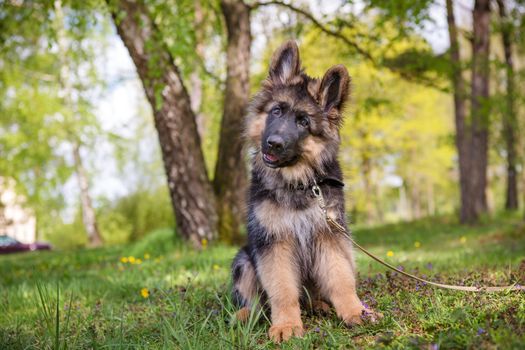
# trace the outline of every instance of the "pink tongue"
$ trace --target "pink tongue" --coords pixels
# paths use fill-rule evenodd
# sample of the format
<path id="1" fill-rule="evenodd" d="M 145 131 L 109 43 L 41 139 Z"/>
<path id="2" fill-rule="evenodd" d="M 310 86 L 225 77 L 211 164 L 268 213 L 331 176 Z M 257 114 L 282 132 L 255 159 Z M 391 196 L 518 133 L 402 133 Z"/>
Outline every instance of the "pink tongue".
<path id="1" fill-rule="evenodd" d="M 272 162 L 276 161 L 278 158 L 276 156 L 268 154 L 265 154 L 266 159 Z"/>

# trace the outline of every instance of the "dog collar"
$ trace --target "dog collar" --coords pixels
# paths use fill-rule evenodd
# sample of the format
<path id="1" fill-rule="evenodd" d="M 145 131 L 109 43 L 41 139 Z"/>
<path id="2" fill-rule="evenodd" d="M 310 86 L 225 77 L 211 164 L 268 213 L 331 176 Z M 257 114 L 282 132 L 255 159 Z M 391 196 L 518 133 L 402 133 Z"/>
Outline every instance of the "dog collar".
<path id="1" fill-rule="evenodd" d="M 317 181 L 317 184 L 322 185 L 320 184 L 325 184 L 334 187 L 343 188 L 345 185 L 342 181 L 334 177 L 324 177 Z M 312 187 L 313 185 L 309 186 Z"/>
<path id="2" fill-rule="evenodd" d="M 314 186 L 319 185 L 327 185 L 333 187 L 339 188 L 343 188 L 345 185 L 342 181 L 334 177 L 331 177 L 327 176 L 314 181 L 314 182 L 307 185 L 300 183 L 296 185 L 290 185 L 289 188 L 291 190 L 295 190 L 302 191 L 311 190 Z"/>

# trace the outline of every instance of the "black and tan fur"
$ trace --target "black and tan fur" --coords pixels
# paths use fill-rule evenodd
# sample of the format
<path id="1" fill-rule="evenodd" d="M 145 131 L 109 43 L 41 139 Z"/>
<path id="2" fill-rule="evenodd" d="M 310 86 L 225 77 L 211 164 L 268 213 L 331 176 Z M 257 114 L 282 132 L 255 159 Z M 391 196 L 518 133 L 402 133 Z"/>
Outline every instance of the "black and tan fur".
<path id="1" fill-rule="evenodd" d="M 341 65 L 330 68 L 321 80 L 309 77 L 302 71 L 297 45 L 291 40 L 282 46 L 273 54 L 269 75 L 250 104 L 246 127 L 247 142 L 252 156 L 252 170 L 248 204 L 248 244 L 239 251 L 232 264 L 234 301 L 240 309 L 238 318 L 245 318 L 256 299 L 270 306 L 271 316 L 270 338 L 278 342 L 303 333 L 300 307 L 307 298 L 314 304 L 326 308 L 326 302 L 334 307 L 338 316 L 347 324 L 361 323 L 365 313 L 373 320 L 378 314 L 364 308 L 356 293 L 355 267 L 351 243 L 343 235 L 331 232 L 311 190 L 314 181 L 318 183 L 324 196 L 330 217 L 346 227 L 344 198 L 341 184 L 342 174 L 337 155 L 340 142 L 339 131 L 342 120 L 342 110 L 349 94 L 350 78 L 345 67 Z M 278 139 L 275 143 L 269 143 L 272 136 Z"/>

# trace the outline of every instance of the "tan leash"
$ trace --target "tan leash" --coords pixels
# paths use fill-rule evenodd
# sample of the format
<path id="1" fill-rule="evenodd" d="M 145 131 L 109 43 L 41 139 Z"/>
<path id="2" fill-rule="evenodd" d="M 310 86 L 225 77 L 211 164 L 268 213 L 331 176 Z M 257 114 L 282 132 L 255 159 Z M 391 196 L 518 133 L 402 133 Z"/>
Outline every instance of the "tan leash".
<path id="1" fill-rule="evenodd" d="M 312 188 L 312 192 L 317 199 L 319 205 L 325 216 L 325 218 L 328 224 L 344 235 L 359 249 L 364 253 L 376 261 L 390 269 L 410 278 L 421 282 L 427 284 L 441 288 L 453 290 L 476 292 L 490 292 L 513 291 L 521 291 L 525 290 L 525 286 L 521 286 L 516 284 L 507 286 L 499 286 L 495 287 L 491 286 L 486 287 L 464 286 L 444 284 L 426 280 L 415 275 L 408 273 L 397 268 L 386 262 L 368 251 L 353 239 L 344 227 L 328 216 L 324 199 L 320 188 L 315 182 Z"/>

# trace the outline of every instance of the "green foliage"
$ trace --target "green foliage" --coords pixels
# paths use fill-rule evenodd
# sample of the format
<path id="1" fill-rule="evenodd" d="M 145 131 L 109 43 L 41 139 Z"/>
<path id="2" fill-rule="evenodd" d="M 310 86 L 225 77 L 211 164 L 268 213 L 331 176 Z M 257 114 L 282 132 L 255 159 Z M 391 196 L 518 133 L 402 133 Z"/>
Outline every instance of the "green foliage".
<path id="1" fill-rule="evenodd" d="M 434 3 L 434 0 L 402 0 L 393 2 L 388 0 L 366 0 L 365 3 L 367 10 L 375 11 L 379 10 L 383 21 L 389 21 L 393 20 L 395 23 L 413 28 L 412 25 L 421 25 L 426 21 L 430 21 L 430 15 L 431 7 Z"/>
<path id="2" fill-rule="evenodd" d="M 142 256 L 151 252 L 155 252 L 158 255 L 164 255 L 177 250 L 184 249 L 184 244 L 181 238 L 174 235 L 174 228 L 160 228 L 148 233 L 133 245 L 130 250 L 131 255 L 138 256 Z"/>
<path id="3" fill-rule="evenodd" d="M 449 76 L 450 66 L 448 59 L 443 55 L 437 55 L 428 47 L 419 48 L 417 47 L 411 47 L 392 57 L 385 57 L 382 62 L 385 67 L 389 68 L 393 71 L 402 73 L 403 78 L 437 87 L 446 86 L 445 83 Z"/>
<path id="4" fill-rule="evenodd" d="M 156 230 L 175 226 L 169 197 L 166 187 L 162 186 L 154 190 L 141 190 L 113 201 L 104 200 L 97 209 L 97 215 L 98 225 L 106 245 L 118 245 L 141 239 L 148 233 Z M 78 206 L 73 221 L 66 224 L 62 219 L 45 222 L 42 232 L 42 238 L 52 243 L 56 248 L 61 250 L 76 249 L 87 246 L 87 238 L 82 221 L 81 210 Z M 166 249 L 173 246 L 167 245 Z"/>
<path id="5" fill-rule="evenodd" d="M 139 239 L 149 232 L 158 228 L 174 227 L 174 219 L 171 204 L 167 188 L 163 185 L 155 189 L 141 189 L 127 196 L 120 198 L 113 203 L 109 203 L 107 207 L 100 208 L 98 212 L 100 220 L 104 221 L 105 213 L 113 212 L 117 215 L 121 217 L 123 223 L 126 223 L 129 228 L 129 240 L 135 240 Z"/>
<path id="6" fill-rule="evenodd" d="M 229 296 L 230 263 L 236 251 L 235 247 L 209 246 L 199 253 L 180 242 L 173 242 L 172 229 L 155 231 L 143 239 L 130 245 L 74 252 L 40 252 L 0 257 L 0 348 L 14 349 L 29 348 L 50 348 L 67 340 L 68 348 L 167 348 L 254 349 L 277 348 L 267 337 L 269 322 L 266 315 L 254 312 L 248 324 L 238 323 L 233 316 L 236 310 Z M 361 253 L 355 253 L 359 276 L 358 293 L 367 304 L 381 311 L 385 317 L 379 324 L 345 328 L 332 310 L 326 315 L 302 314 L 306 329 L 305 336 L 282 345 L 283 349 L 342 348 L 518 348 L 525 340 L 525 301 L 520 293 L 476 294 L 442 290 L 420 285 L 384 270 Z M 523 284 L 524 270 L 518 267 L 525 247 L 524 228 L 516 214 L 485 218 L 481 225 L 474 227 L 458 226 L 455 220 L 445 217 L 365 229 L 357 227 L 354 231 L 357 241 L 394 265 L 438 281 L 471 285 L 477 283 L 496 285 L 517 282 Z"/>
<path id="7" fill-rule="evenodd" d="M 132 222 L 120 212 L 113 210 L 109 210 L 102 213 L 97 216 L 98 226 L 101 232 L 105 245 L 120 244 L 127 243 L 130 239 L 130 235 L 132 231 Z"/>
<path id="8" fill-rule="evenodd" d="M 38 293 L 38 298 L 40 302 L 39 307 L 39 315 L 46 326 L 44 333 L 50 343 L 52 343 L 52 348 L 59 350 L 68 348 L 67 339 L 64 335 L 69 333 L 69 323 L 72 310 L 70 308 L 66 308 L 64 317 L 60 301 L 61 300 L 60 287 L 58 283 L 56 284 L 55 291 L 50 292 L 47 287 L 47 285 L 37 282 L 36 285 Z M 62 301 L 62 305 L 65 305 L 68 300 L 70 306 L 73 299 L 73 294 L 71 292 L 68 299 L 66 302 Z"/>
<path id="9" fill-rule="evenodd" d="M 194 21 L 194 13 L 195 7 L 193 1 L 186 0 L 184 1 L 149 1 L 148 7 L 152 14 L 154 21 L 162 31 L 162 37 L 164 41 L 171 53 L 179 62 L 178 66 L 182 67 L 184 76 L 189 75 L 194 67 L 192 64 L 196 58 L 196 54 L 194 49 L 196 45 L 195 29 L 193 25 Z"/>
<path id="10" fill-rule="evenodd" d="M 41 238 L 51 243 L 55 249 L 62 250 L 67 250 L 78 249 L 87 245 L 87 238 L 80 216 L 73 223 L 66 223 L 54 220 L 54 222 L 46 221 L 47 224 L 43 230 Z"/>

